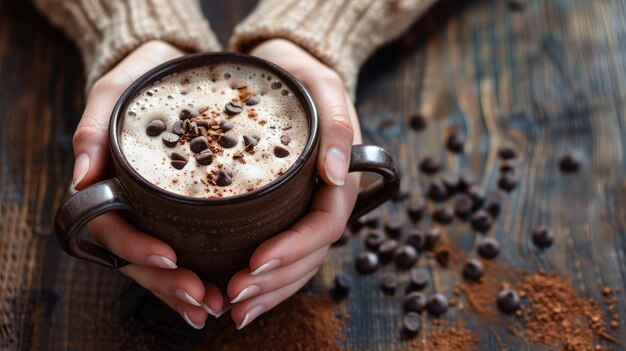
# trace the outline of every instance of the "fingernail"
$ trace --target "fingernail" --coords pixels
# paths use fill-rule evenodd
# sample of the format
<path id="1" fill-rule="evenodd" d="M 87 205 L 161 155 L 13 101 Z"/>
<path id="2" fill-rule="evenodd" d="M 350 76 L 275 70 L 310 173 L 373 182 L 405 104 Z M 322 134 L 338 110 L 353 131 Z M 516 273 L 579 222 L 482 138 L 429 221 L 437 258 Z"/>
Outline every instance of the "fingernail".
<path id="1" fill-rule="evenodd" d="M 190 319 L 186 312 L 184 310 L 183 314 L 183 318 L 185 321 L 187 323 L 192 327 L 199 330 L 202 329 L 205 325 L 205 323 L 197 324 L 190 320 Z"/>
<path id="2" fill-rule="evenodd" d="M 347 171 L 347 159 L 343 152 L 337 148 L 332 147 L 327 150 L 325 161 L 325 166 L 326 174 L 329 179 L 334 185 L 339 186 L 343 186 L 344 184 Z"/>
<path id="3" fill-rule="evenodd" d="M 201 304 L 186 292 L 181 289 L 177 289 L 179 290 L 176 290 L 175 294 L 177 298 L 183 301 L 185 301 L 192 305 L 197 307 L 201 307 Z"/>
<path id="4" fill-rule="evenodd" d="M 167 269 L 174 269 L 178 268 L 176 264 L 173 261 L 166 257 L 159 255 L 148 255 L 147 260 L 148 264 L 155 267 Z"/>
<path id="5" fill-rule="evenodd" d="M 246 314 L 242 323 L 238 326 L 237 325 L 237 330 L 241 330 L 257 318 L 263 313 L 265 312 L 265 309 L 261 306 L 255 306 L 250 309 Z"/>
<path id="6" fill-rule="evenodd" d="M 240 292 L 237 297 L 229 303 L 233 304 L 251 297 L 257 295 L 260 291 L 260 287 L 256 285 L 250 285 Z"/>
<path id="7" fill-rule="evenodd" d="M 256 276 L 264 272 L 269 271 L 276 268 L 280 265 L 280 263 L 279 259 L 273 259 L 260 266 L 252 272 L 251 273 L 252 276 Z"/>
<path id="8" fill-rule="evenodd" d="M 207 306 L 206 304 L 202 303 L 201 307 L 210 315 L 217 319 L 223 313 L 220 313 L 216 312 Z"/>
<path id="9" fill-rule="evenodd" d="M 216 318 L 220 318 L 220 317 L 231 309 L 231 306 L 229 305 L 224 308 L 220 312 L 216 317 Z"/>
<path id="10" fill-rule="evenodd" d="M 73 178 L 71 187 L 74 189 L 77 187 L 84 178 L 89 170 L 90 166 L 90 161 L 88 155 L 82 152 L 76 159 L 74 167 Z"/>

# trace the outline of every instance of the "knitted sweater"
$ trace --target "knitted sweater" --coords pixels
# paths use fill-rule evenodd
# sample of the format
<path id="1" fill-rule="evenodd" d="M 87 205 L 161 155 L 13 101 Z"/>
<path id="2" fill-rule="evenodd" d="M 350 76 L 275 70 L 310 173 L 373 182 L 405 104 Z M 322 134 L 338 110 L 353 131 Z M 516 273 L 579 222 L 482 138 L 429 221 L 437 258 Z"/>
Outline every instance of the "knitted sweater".
<path id="1" fill-rule="evenodd" d="M 361 65 L 376 48 L 400 34 L 436 0 L 261 0 L 255 10 L 237 27 L 230 41 L 230 50 L 248 52 L 261 42 L 274 38 L 285 38 L 301 46 L 340 74 L 345 81 L 347 88 L 352 91 L 356 83 L 357 74 Z M 88 88 L 98 78 L 112 68 L 129 53 L 146 41 L 157 39 L 165 41 L 188 52 L 219 51 L 220 46 L 196 0 L 34 0 L 39 10 L 76 42 L 82 53 L 86 71 Z"/>

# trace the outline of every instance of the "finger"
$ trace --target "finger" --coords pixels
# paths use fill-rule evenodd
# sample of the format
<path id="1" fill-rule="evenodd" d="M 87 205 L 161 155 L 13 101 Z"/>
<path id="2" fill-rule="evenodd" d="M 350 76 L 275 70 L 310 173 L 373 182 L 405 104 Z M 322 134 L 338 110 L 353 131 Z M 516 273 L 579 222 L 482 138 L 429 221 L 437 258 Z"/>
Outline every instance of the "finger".
<path id="1" fill-rule="evenodd" d="M 88 225 L 89 230 L 95 241 L 116 255 L 134 264 L 142 266 L 148 266 L 166 269 L 176 269 L 176 254 L 170 246 L 154 237 L 140 231 L 121 217 L 118 213 L 108 213 L 95 218 Z"/>
<path id="2" fill-rule="evenodd" d="M 351 151 L 354 135 L 354 130 L 349 108 L 345 98 L 345 89 L 341 80 L 337 74 L 330 70 L 322 70 L 320 74 L 314 75 L 309 78 L 305 78 L 304 82 L 309 90 L 318 109 L 320 130 L 320 146 L 317 164 L 318 171 L 324 181 L 329 185 L 340 186 L 344 185 L 349 166 Z"/>
<path id="3" fill-rule="evenodd" d="M 170 297 L 156 293 L 153 294 L 165 303 L 171 308 L 179 313 L 185 322 L 192 327 L 196 329 L 201 329 L 204 327 L 207 316 L 206 311 L 200 307 L 190 306 Z"/>
<path id="4" fill-rule="evenodd" d="M 205 285 L 196 274 L 186 269 L 179 268 L 175 270 L 167 270 L 130 264 L 121 268 L 119 270 L 145 288 L 156 294 L 179 300 L 187 305 L 197 307 L 204 310 L 200 301 L 204 301 L 205 293 Z"/>
<path id="5" fill-rule="evenodd" d="M 118 64 L 115 68 L 96 82 L 90 92 L 85 110 L 73 137 L 73 146 L 76 159 L 73 174 L 72 189 L 81 189 L 97 180 L 102 178 L 108 161 L 109 154 L 108 149 L 108 125 L 110 116 L 115 104 L 125 89 L 136 79 L 144 73 L 159 64 L 173 58 L 182 55 L 180 51 L 167 44 L 154 41 L 144 44 Z"/>
<path id="6" fill-rule="evenodd" d="M 251 274 L 255 276 L 271 270 L 289 265 L 334 242 L 339 238 L 343 231 L 355 202 L 358 189 L 358 176 L 350 173 L 345 186 L 341 187 L 320 186 L 313 201 L 311 211 L 287 230 L 267 240 L 258 247 L 253 254 L 250 261 Z"/>
<path id="7" fill-rule="evenodd" d="M 230 306 L 229 300 L 227 296 L 224 296 L 218 287 L 210 283 L 204 282 L 205 290 L 205 294 L 204 298 L 201 302 L 203 306 L 202 306 L 207 313 L 215 318 L 219 318 L 222 314 L 226 312 Z"/>
<path id="8" fill-rule="evenodd" d="M 240 271 L 234 275 L 230 282 L 227 290 L 233 305 L 251 297 L 268 293 L 277 290 L 298 280 L 305 274 L 319 267 L 323 262 L 329 250 L 329 246 L 326 246 L 321 249 L 288 266 L 255 276 L 250 275 L 250 270 L 246 268 Z"/>
<path id="9" fill-rule="evenodd" d="M 236 325 L 239 330 L 248 325 L 262 314 L 270 310 L 294 294 L 303 286 L 318 272 L 319 268 L 316 269 L 306 274 L 300 279 L 293 283 L 282 288 L 267 294 L 261 295 L 232 306 L 231 316 Z"/>

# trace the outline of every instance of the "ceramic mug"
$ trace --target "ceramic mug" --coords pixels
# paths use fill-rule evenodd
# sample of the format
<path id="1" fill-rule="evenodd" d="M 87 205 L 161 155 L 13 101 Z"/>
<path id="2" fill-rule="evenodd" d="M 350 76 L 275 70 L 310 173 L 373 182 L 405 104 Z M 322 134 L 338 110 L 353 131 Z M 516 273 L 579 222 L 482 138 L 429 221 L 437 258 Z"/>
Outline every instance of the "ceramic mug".
<path id="1" fill-rule="evenodd" d="M 93 218 L 110 211 L 119 211 L 124 218 L 141 230 L 167 243 L 176 251 L 178 265 L 196 272 L 203 279 L 224 288 L 234 273 L 247 266 L 253 251 L 265 240 L 285 230 L 307 213 L 316 185 L 320 180 L 315 172 L 319 141 L 319 123 L 314 102 L 302 84 L 286 71 L 267 61 L 251 56 L 229 53 L 205 53 L 185 56 L 165 63 L 149 71 L 133 83 L 122 95 L 113 110 L 109 127 L 109 144 L 116 177 L 89 186 L 66 200 L 58 210 L 55 220 L 58 241 L 63 249 L 70 255 L 112 268 L 119 268 L 129 263 L 91 241 L 80 238 L 81 229 Z M 272 182 L 247 193 L 223 198 L 196 198 L 168 192 L 147 181 L 126 160 L 120 146 L 120 135 L 126 107 L 142 89 L 163 78 L 182 71 L 214 64 L 232 64 L 253 65 L 277 75 L 299 99 L 306 113 L 310 133 L 302 154 L 288 171 Z M 391 155 L 380 146 L 354 145 L 351 153 L 350 172 L 375 172 L 383 177 L 360 192 L 350 219 L 358 218 L 390 199 L 399 188 L 399 176 Z"/>

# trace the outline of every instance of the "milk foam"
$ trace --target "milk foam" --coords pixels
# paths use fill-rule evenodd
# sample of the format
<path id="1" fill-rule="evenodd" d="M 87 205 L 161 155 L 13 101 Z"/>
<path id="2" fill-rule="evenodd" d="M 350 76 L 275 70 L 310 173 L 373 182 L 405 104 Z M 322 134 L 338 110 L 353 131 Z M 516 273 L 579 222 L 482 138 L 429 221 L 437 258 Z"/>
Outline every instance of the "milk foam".
<path id="1" fill-rule="evenodd" d="M 182 195 L 201 198 L 223 197 L 246 193 L 273 181 L 286 172 L 301 155 L 309 135 L 308 124 L 305 112 L 299 100 L 293 93 L 278 77 L 259 68 L 245 65 L 222 64 L 203 67 L 181 72 L 154 83 L 139 94 L 128 104 L 122 124 L 121 147 L 126 159 L 143 178 L 165 190 Z M 179 143 L 173 147 L 167 147 L 162 141 L 162 136 L 147 136 L 146 127 L 153 120 L 160 119 L 165 122 L 166 132 L 171 132 L 175 122 L 179 121 L 179 113 L 185 109 L 215 124 L 227 119 L 234 123 L 234 128 L 225 133 L 237 137 L 238 143 L 234 148 L 221 148 L 218 144 L 212 163 L 206 166 L 197 163 L 188 141 Z M 171 165 L 171 152 L 176 152 L 188 158 L 188 162 L 180 171 Z M 232 185 L 218 186 L 213 182 L 219 169 L 225 171 L 232 179 Z M 225 105 L 230 102 L 243 106 L 243 112 L 230 117 L 225 111 Z M 244 134 L 260 139 L 252 151 L 246 150 L 243 139 Z M 273 150 L 277 145 L 289 150 L 289 155 L 283 158 L 276 157 Z M 259 103 L 249 107 L 245 103 L 249 95 L 259 96 Z M 286 146 L 281 141 L 281 137 L 291 139 Z"/>

